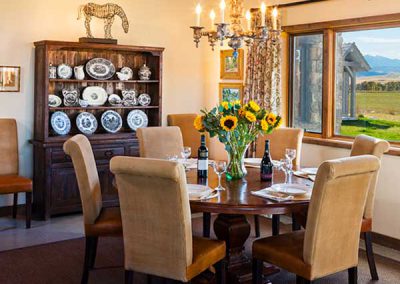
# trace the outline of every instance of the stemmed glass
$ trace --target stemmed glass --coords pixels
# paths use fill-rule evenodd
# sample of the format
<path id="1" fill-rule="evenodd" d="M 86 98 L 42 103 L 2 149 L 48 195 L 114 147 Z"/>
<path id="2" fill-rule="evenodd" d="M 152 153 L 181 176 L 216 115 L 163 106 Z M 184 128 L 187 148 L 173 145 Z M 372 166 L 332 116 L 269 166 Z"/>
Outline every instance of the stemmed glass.
<path id="1" fill-rule="evenodd" d="M 215 190 L 220 191 L 226 190 L 225 189 L 221 184 L 221 176 L 226 172 L 227 168 L 227 163 L 224 161 L 215 161 L 213 164 L 213 168 L 218 177 L 218 185 L 215 189 Z"/>
<path id="2" fill-rule="evenodd" d="M 291 177 L 289 174 L 289 180 L 288 177 L 288 170 L 289 160 L 287 159 L 280 159 L 278 166 L 278 170 L 280 170 L 284 172 L 285 176 L 285 183 L 291 183 Z"/>
<path id="3" fill-rule="evenodd" d="M 293 161 L 296 157 L 296 149 L 291 149 L 287 148 L 285 151 L 285 155 L 288 161 L 288 171 L 291 175 L 293 172 Z"/>
<path id="4" fill-rule="evenodd" d="M 191 148 L 189 147 L 183 147 L 181 152 L 181 156 L 185 159 L 184 160 L 183 164 L 186 170 L 187 170 L 187 160 L 191 155 Z"/>

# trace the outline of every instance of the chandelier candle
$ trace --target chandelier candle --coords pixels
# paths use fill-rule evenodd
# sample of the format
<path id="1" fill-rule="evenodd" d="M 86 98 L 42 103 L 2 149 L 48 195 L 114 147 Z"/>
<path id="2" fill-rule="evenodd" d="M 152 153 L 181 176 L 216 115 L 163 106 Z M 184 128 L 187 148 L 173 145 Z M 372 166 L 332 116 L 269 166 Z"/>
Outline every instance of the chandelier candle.
<path id="1" fill-rule="evenodd" d="M 196 7 L 196 26 L 199 27 L 200 27 L 201 20 L 200 22 L 200 20 L 202 9 L 200 4 L 199 3 Z"/>
<path id="2" fill-rule="evenodd" d="M 215 10 L 211 10 L 210 14 L 211 24 L 211 31 L 214 31 L 214 22 L 216 15 L 214 11 Z"/>
<path id="3" fill-rule="evenodd" d="M 277 30 L 277 23 L 278 11 L 277 7 L 274 7 L 274 8 L 272 12 L 272 28 L 274 31 Z"/>
<path id="4" fill-rule="evenodd" d="M 266 7 L 265 3 L 262 3 L 261 6 L 261 26 L 263 26 L 264 28 L 265 24 L 266 8 Z"/>
<path id="5" fill-rule="evenodd" d="M 250 33 L 251 29 L 251 12 L 248 10 L 246 13 L 247 27 L 247 29 Z"/>
<path id="6" fill-rule="evenodd" d="M 225 12 L 226 4 L 224 0 L 221 0 L 220 4 L 221 16 L 221 23 L 225 23 Z"/>

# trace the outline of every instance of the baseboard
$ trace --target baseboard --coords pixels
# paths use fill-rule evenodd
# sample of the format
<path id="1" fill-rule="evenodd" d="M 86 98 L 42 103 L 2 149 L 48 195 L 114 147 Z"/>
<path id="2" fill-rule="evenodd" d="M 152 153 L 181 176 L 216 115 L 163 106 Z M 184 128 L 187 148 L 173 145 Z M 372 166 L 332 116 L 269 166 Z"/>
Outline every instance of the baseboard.
<path id="1" fill-rule="evenodd" d="M 3 207 L 0 207 L 0 217 L 5 217 L 10 216 L 11 218 L 12 214 L 12 206 L 7 206 Z M 20 215 L 25 215 L 25 204 L 21 204 L 17 206 L 17 214 Z"/>
<path id="2" fill-rule="evenodd" d="M 400 251 L 400 240 L 395 238 L 394 238 L 384 235 L 374 232 L 371 233 L 372 241 L 372 242 L 382 246 Z"/>

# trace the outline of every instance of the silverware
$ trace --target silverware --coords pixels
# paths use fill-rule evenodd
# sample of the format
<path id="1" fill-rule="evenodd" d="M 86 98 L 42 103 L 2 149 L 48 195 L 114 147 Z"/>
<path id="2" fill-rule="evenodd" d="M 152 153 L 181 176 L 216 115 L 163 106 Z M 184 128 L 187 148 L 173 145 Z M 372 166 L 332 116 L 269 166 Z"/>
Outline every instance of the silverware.
<path id="1" fill-rule="evenodd" d="M 218 191 L 216 190 L 212 190 L 212 191 L 200 197 L 199 200 L 203 200 L 208 199 L 213 195 L 216 193 L 218 193 Z"/>

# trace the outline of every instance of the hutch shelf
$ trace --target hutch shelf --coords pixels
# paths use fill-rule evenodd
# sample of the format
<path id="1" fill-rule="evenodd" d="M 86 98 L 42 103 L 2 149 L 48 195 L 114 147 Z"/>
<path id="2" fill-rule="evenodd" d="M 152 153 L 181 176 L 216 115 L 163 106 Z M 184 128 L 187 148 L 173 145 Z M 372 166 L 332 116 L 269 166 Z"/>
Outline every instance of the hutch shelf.
<path id="1" fill-rule="evenodd" d="M 134 131 L 129 128 L 126 121 L 128 113 L 134 109 L 139 109 L 147 113 L 149 126 L 161 126 L 162 104 L 162 58 L 163 48 L 105 44 L 51 41 L 35 42 L 35 65 L 34 136 L 33 142 L 34 154 L 34 199 L 33 208 L 35 217 L 39 219 L 47 219 L 51 216 L 82 211 L 80 197 L 73 167 L 70 159 L 63 151 L 63 143 L 69 138 L 76 134 L 80 133 L 74 121 L 80 112 L 90 112 L 97 118 L 99 126 L 95 133 L 87 137 L 91 142 L 98 169 L 102 190 L 104 206 L 118 206 L 118 196 L 112 185 L 113 177 L 109 170 L 109 160 L 114 156 L 123 155 L 138 156 L 139 152 L 137 139 Z M 121 91 L 125 89 L 134 89 L 138 94 L 145 93 L 151 95 L 151 104 L 147 106 L 111 106 L 106 104 L 102 106 L 90 107 L 48 107 L 48 94 L 54 94 L 62 98 L 61 93 L 63 89 L 77 89 L 81 93 L 87 86 L 102 86 L 109 94 L 113 93 L 121 95 Z M 86 74 L 85 80 L 67 79 L 49 79 L 49 65 L 57 66 L 64 63 L 72 67 L 85 64 L 91 58 L 104 58 L 110 60 L 118 70 L 123 67 L 130 67 L 134 74 L 133 80 L 121 81 L 115 76 L 108 80 L 96 80 L 91 78 Z M 122 129 L 117 133 L 107 133 L 101 126 L 100 117 L 106 110 L 113 110 L 119 113 L 124 121 Z M 52 129 L 50 123 L 51 115 L 57 111 L 62 111 L 67 114 L 71 121 L 71 130 L 69 134 L 64 136 L 57 135 Z M 144 64 L 151 68 L 152 74 L 150 80 L 144 81 L 138 78 L 138 70 Z"/>

